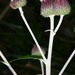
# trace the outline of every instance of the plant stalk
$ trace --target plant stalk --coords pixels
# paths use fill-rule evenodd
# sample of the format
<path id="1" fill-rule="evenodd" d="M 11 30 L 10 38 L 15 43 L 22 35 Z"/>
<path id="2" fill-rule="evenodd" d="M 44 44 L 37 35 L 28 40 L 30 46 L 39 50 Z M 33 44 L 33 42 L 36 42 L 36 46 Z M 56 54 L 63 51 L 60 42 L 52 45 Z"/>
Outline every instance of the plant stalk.
<path id="1" fill-rule="evenodd" d="M 24 22 L 30 33 L 33 39 L 39 50 L 43 59 L 46 60 L 46 58 L 39 44 L 32 31 L 24 15 L 24 13 L 21 7 L 20 6 L 19 10 L 22 18 Z"/>
<path id="2" fill-rule="evenodd" d="M 10 64 L 9 63 L 1 51 L 0 50 L 0 55 L 3 60 L 2 63 L 4 64 L 9 68 L 13 75 L 17 75 L 17 74 Z"/>
<path id="3" fill-rule="evenodd" d="M 49 16 L 50 18 L 50 32 L 49 41 L 48 54 L 46 64 L 46 75 L 51 75 L 51 65 L 52 53 L 53 43 L 54 37 L 60 26 L 63 20 L 64 15 L 60 15 L 60 19 L 55 29 L 54 28 L 54 19 L 55 15 L 51 15 Z"/>
<path id="4" fill-rule="evenodd" d="M 56 15 L 50 15 L 50 33 L 49 40 L 48 53 L 46 64 L 46 75 L 51 75 L 51 64 L 52 52 L 53 43 L 54 35 L 54 31 L 53 33 L 54 27 L 54 16 Z"/>

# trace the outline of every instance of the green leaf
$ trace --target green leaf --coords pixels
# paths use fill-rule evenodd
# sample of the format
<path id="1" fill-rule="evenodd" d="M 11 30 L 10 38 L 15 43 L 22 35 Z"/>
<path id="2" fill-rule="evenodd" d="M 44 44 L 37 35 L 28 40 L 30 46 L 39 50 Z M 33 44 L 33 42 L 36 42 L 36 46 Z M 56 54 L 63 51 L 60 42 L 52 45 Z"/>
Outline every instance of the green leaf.
<path id="1" fill-rule="evenodd" d="M 31 59 L 38 60 L 43 58 L 41 56 L 33 55 L 28 55 L 26 56 L 22 56 L 17 58 L 10 61 L 9 60 L 10 63 L 20 60 Z"/>

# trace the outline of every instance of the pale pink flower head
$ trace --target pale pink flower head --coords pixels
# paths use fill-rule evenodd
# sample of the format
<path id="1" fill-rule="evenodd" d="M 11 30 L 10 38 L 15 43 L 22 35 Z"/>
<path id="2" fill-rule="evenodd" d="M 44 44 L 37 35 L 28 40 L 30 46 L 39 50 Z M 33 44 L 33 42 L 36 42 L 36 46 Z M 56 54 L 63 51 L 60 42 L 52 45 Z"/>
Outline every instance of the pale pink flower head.
<path id="1" fill-rule="evenodd" d="M 40 52 L 39 51 L 37 46 L 35 44 L 32 49 L 32 50 L 31 54 L 34 55 L 41 56 Z M 46 53 L 46 49 L 42 47 L 42 50 L 45 56 Z"/>
<path id="2" fill-rule="evenodd" d="M 12 0 L 10 3 L 10 7 L 14 9 L 18 9 L 17 8 L 25 6 L 27 2 L 26 0 Z"/>
<path id="3" fill-rule="evenodd" d="M 41 15 L 45 17 L 49 17 L 49 15 L 65 15 L 69 14 L 71 10 L 70 6 L 68 2 L 68 0 L 41 0 Z"/>

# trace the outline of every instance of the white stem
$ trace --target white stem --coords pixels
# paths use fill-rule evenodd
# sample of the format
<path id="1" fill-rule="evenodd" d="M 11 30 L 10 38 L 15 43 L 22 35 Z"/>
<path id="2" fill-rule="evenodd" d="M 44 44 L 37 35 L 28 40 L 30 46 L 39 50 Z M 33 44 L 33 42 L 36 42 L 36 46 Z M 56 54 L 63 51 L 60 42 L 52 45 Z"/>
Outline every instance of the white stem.
<path id="1" fill-rule="evenodd" d="M 54 30 L 54 19 L 55 15 L 51 15 L 49 16 L 50 18 L 50 30 Z"/>
<path id="2" fill-rule="evenodd" d="M 14 0 L 10 0 L 12 1 Z"/>
<path id="3" fill-rule="evenodd" d="M 46 75 L 44 73 L 44 63 L 42 59 L 40 59 L 41 68 L 42 74 L 42 75 Z"/>
<path id="4" fill-rule="evenodd" d="M 51 62 L 52 50 L 53 42 L 54 34 L 53 29 L 54 31 L 54 16 L 56 15 L 50 15 L 50 34 L 49 41 L 48 54 L 46 65 L 46 75 L 51 75 Z"/>
<path id="5" fill-rule="evenodd" d="M 64 15 L 60 15 L 60 19 L 57 26 L 56 27 L 54 31 L 56 33 L 58 30 L 63 20 Z"/>
<path id="6" fill-rule="evenodd" d="M 61 24 L 64 17 L 64 15 L 60 15 L 60 19 L 57 26 L 56 27 L 54 31 L 56 33 L 58 30 Z M 52 31 L 49 29 L 47 30 L 45 30 L 45 32 Z"/>
<path id="7" fill-rule="evenodd" d="M 19 10 L 22 18 L 24 22 L 30 33 L 33 39 L 39 50 L 41 54 L 43 59 L 46 60 L 46 58 L 40 46 L 33 33 L 27 21 L 26 20 L 24 15 L 23 12 L 22 8 L 20 6 Z"/>
<path id="8" fill-rule="evenodd" d="M 54 15 L 51 15 L 50 18 L 50 33 L 49 40 L 48 53 L 48 57 L 46 58 L 51 59 L 52 51 L 53 40 L 54 34 L 53 29 L 54 31 Z"/>
<path id="9" fill-rule="evenodd" d="M 58 75 L 62 75 L 68 65 L 75 54 L 75 50 L 74 50 L 65 64 Z"/>
<path id="10" fill-rule="evenodd" d="M 51 15 L 49 16 L 50 18 L 50 34 L 49 41 L 48 54 L 46 65 L 46 75 L 51 75 L 51 63 L 52 53 L 53 43 L 54 37 L 59 28 L 61 24 L 63 19 L 63 15 L 60 15 L 60 19 L 56 28 L 55 29 L 54 31 L 54 19 L 55 15 Z"/>
<path id="11" fill-rule="evenodd" d="M 13 74 L 13 75 L 17 75 L 17 74 L 11 66 L 7 60 L 4 56 L 0 50 L 0 55 L 3 60 L 3 62 L 2 63 L 6 65 L 10 70 Z"/>
<path id="12" fill-rule="evenodd" d="M 51 75 L 51 62 L 52 50 L 53 40 L 54 34 L 53 29 L 54 31 L 54 15 L 50 15 L 49 18 L 50 16 L 50 32 L 49 43 L 48 54 L 46 64 L 45 63 L 46 69 L 46 75 Z"/>
<path id="13" fill-rule="evenodd" d="M 49 29 L 47 30 L 44 31 L 47 32 L 51 30 Z"/>
<path id="14" fill-rule="evenodd" d="M 43 0 L 40 0 L 40 2 L 43 2 Z"/>

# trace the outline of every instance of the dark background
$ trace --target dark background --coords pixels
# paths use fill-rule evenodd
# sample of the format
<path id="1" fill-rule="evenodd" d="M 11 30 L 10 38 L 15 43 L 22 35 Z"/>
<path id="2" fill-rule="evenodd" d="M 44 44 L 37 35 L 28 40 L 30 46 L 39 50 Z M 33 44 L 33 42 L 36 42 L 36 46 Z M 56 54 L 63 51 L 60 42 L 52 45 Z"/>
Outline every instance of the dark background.
<path id="1" fill-rule="evenodd" d="M 21 18 L 20 14 L 18 10 L 13 10 L 13 9 L 9 7 L 10 0 L 0 0 L 0 49 L 8 60 L 9 61 L 19 58 L 20 56 L 24 56 L 31 55 L 31 51 L 34 44 L 35 44 L 32 38 L 23 21 Z M 75 0 L 69 0 L 69 1 L 71 8 L 71 12 L 70 14 L 65 16 L 61 26 L 54 39 L 53 53 L 52 58 L 52 75 L 57 75 L 67 60 L 68 58 L 75 48 Z M 46 48 L 48 47 L 49 32 L 45 33 L 44 31 L 47 29 L 49 29 L 49 18 L 45 18 L 40 15 L 40 1 L 38 0 L 27 0 L 27 5 L 24 7 L 23 8 L 25 16 L 29 24 L 37 39 L 40 45 Z M 13 67 L 17 73 L 19 75 L 32 75 L 41 74 L 40 64 L 38 60 L 26 59 L 22 59 L 20 60 L 14 61 L 10 63 Z M 68 66 L 63 74 L 64 75 L 75 75 L 75 59 L 74 57 Z M 4 65 L 1 62 L 0 65 L 0 75 L 12 75 L 12 74 L 8 68 Z M 59 16 L 56 16 L 55 19 L 55 26 L 58 22 L 59 18 Z"/>

